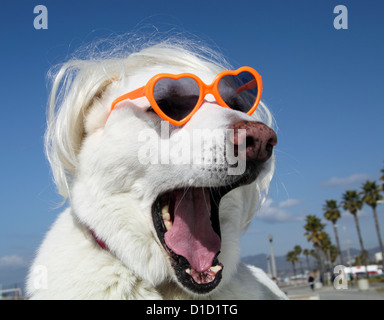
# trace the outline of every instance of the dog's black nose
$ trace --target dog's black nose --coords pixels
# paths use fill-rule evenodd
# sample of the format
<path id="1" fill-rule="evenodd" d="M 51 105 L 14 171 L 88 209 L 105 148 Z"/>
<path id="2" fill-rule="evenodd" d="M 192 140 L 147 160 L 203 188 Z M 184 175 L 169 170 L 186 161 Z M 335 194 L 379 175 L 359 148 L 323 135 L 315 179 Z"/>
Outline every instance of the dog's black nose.
<path id="1" fill-rule="evenodd" d="M 273 148 L 277 143 L 277 137 L 275 132 L 269 127 L 263 123 L 259 122 L 245 121 L 241 121 L 232 125 L 230 128 L 234 130 L 234 136 L 233 140 L 235 152 L 236 154 L 240 148 L 240 146 L 245 147 L 245 155 L 246 161 L 255 162 L 266 162 L 270 158 L 272 154 Z M 245 129 L 245 136 L 241 130 L 239 133 L 239 129 Z"/>

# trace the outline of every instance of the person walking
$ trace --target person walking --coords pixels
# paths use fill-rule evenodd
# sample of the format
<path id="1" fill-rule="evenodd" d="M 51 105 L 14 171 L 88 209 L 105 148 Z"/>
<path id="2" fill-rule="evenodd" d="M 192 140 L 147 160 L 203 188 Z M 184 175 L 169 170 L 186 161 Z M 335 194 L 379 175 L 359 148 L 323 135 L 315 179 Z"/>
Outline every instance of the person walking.
<path id="1" fill-rule="evenodd" d="M 314 291 L 314 283 L 315 279 L 312 273 L 310 273 L 308 278 L 308 282 L 312 291 Z"/>

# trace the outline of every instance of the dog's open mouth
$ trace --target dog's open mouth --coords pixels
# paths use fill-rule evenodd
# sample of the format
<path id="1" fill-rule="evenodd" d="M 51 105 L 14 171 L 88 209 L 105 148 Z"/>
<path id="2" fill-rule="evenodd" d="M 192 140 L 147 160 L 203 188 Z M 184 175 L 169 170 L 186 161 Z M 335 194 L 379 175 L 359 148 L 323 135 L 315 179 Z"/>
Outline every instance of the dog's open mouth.
<path id="1" fill-rule="evenodd" d="M 153 205 L 152 212 L 155 228 L 160 241 L 171 258 L 171 262 L 178 280 L 183 286 L 196 293 L 204 294 L 210 292 L 220 283 L 224 266 L 219 262 L 218 257 L 221 247 L 221 240 L 219 216 L 219 204 L 222 197 L 228 192 L 241 184 L 237 184 L 230 187 L 210 188 L 196 187 L 172 190 L 158 196 Z"/>
<path id="2" fill-rule="evenodd" d="M 172 265 L 175 270 L 178 279 L 186 288 L 198 293 L 205 293 L 210 291 L 217 286 L 221 279 L 221 274 L 223 266 L 217 259 L 221 246 L 219 216 L 218 217 L 219 192 L 208 188 L 189 188 L 187 189 L 176 189 L 161 195 L 156 200 L 153 206 L 153 214 L 154 224 L 159 238 L 161 242 L 170 255 Z"/>

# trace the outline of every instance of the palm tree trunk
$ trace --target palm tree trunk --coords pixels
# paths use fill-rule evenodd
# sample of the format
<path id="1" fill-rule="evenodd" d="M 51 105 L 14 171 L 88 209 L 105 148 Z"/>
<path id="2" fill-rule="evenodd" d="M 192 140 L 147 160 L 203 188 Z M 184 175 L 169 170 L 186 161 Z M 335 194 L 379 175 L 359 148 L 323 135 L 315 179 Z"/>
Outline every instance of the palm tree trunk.
<path id="1" fill-rule="evenodd" d="M 336 241 L 337 246 L 340 260 L 340 264 L 343 265 L 344 265 L 343 258 L 342 256 L 340 244 L 337 230 L 336 225 L 336 223 L 333 223 L 333 225 Z"/>
<path id="2" fill-rule="evenodd" d="M 369 278 L 369 274 L 368 271 L 366 258 L 365 254 L 365 250 L 362 239 L 359 223 L 357 215 L 357 213 L 356 213 L 354 214 L 353 214 L 355 221 L 356 226 L 359 240 L 362 252 L 362 259 L 366 269 L 366 277 Z"/>
<path id="3" fill-rule="evenodd" d="M 309 273 L 311 270 L 310 263 L 309 262 L 309 258 L 307 254 L 306 257 L 306 261 L 308 268 Z"/>
<path id="4" fill-rule="evenodd" d="M 293 269 L 294 277 L 296 277 L 296 270 L 294 261 L 292 261 L 292 265 Z"/>
<path id="5" fill-rule="evenodd" d="M 382 240 L 379 225 L 378 218 L 377 216 L 376 207 L 372 207 L 374 217 L 377 233 L 378 238 L 381 252 L 382 256 L 382 263 L 384 267 L 384 252 Z"/>
<path id="6" fill-rule="evenodd" d="M 325 272 L 324 265 L 324 261 L 321 255 L 321 249 L 317 244 L 315 247 L 317 253 L 320 271 L 320 281 L 321 281 L 323 285 L 325 280 L 324 278 Z"/>

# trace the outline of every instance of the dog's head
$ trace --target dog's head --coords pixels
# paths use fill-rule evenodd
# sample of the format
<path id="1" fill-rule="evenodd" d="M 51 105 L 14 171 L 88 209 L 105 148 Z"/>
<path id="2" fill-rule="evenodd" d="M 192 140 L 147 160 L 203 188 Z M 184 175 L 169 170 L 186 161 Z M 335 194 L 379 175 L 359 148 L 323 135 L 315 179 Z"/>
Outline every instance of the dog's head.
<path id="1" fill-rule="evenodd" d="M 262 102 L 252 117 L 242 112 L 220 106 L 212 96 L 206 96 L 199 109 L 187 123 L 181 126 L 172 125 L 165 121 L 154 111 L 146 97 L 120 101 L 110 113 L 111 104 L 117 97 L 143 86 L 154 75 L 163 72 L 176 74 L 190 72 L 208 84 L 226 67 L 203 58 L 178 46 L 157 45 L 122 58 L 85 61 L 70 61 L 58 74 L 53 87 L 47 141 L 48 154 L 59 190 L 64 197 L 69 197 L 73 212 L 80 221 L 106 243 L 110 252 L 143 279 L 155 285 L 172 280 L 191 294 L 208 294 L 230 280 L 238 263 L 240 234 L 247 228 L 266 192 L 273 172 L 272 148 L 276 143 L 276 135 L 270 127 L 272 118 Z M 56 90 L 67 76 L 61 92 Z M 61 96 L 61 100 L 56 103 L 55 96 Z"/>

